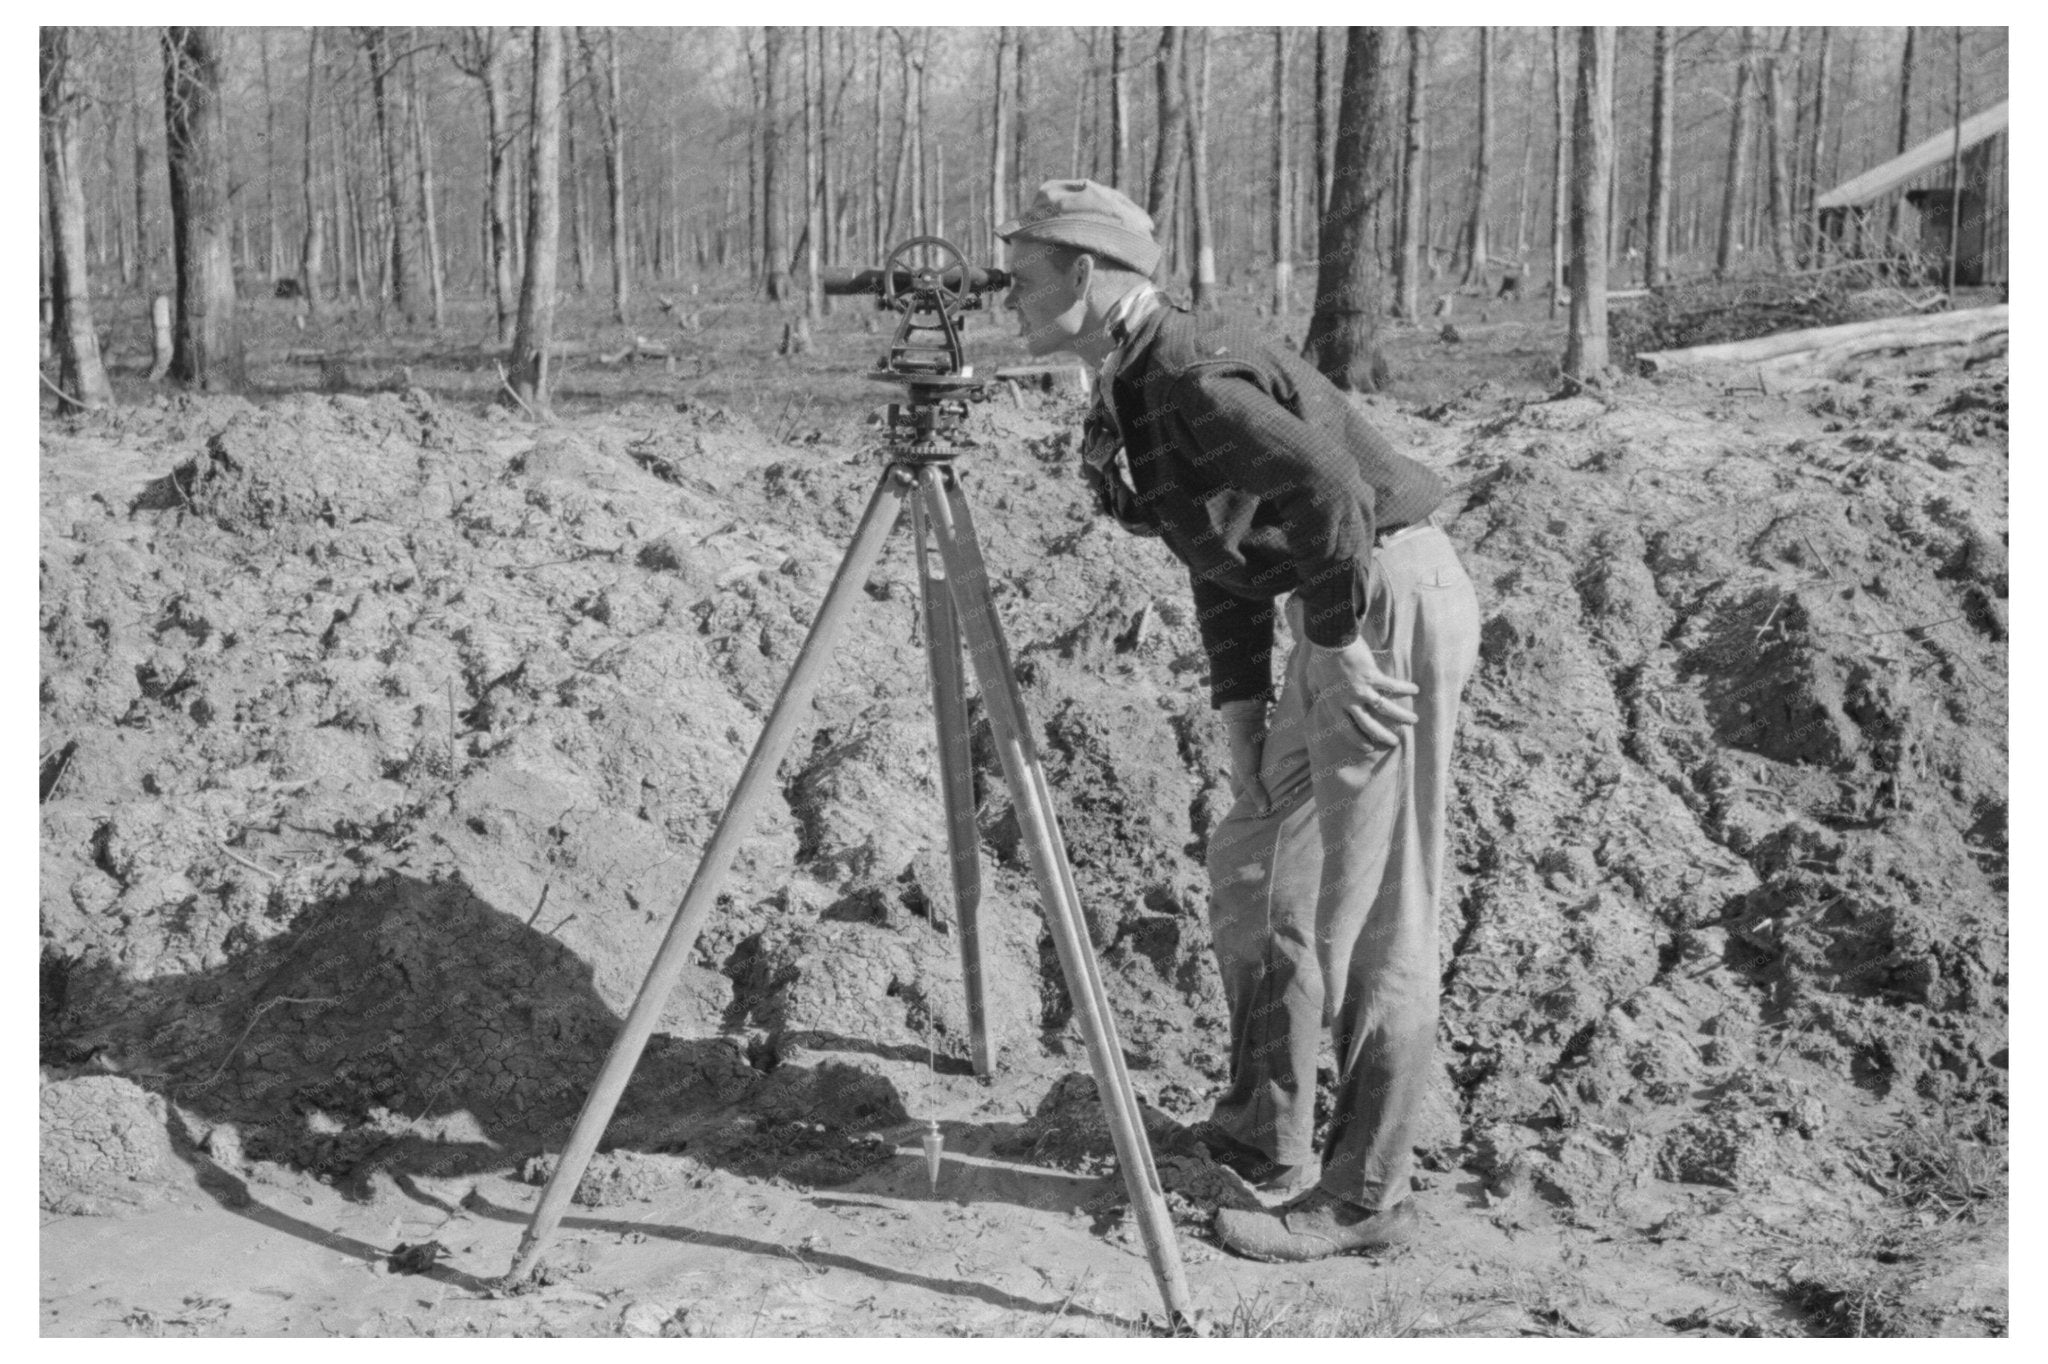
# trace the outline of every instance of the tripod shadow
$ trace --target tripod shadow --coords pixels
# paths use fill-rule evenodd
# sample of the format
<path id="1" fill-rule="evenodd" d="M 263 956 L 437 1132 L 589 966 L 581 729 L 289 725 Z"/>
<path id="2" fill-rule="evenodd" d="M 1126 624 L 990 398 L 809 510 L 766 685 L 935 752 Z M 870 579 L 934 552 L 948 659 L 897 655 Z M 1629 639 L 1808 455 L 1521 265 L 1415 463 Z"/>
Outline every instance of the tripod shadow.
<path id="1" fill-rule="evenodd" d="M 622 1021 L 595 991 L 591 966 L 557 941 L 493 907 L 459 879 L 429 881 L 394 873 L 303 909 L 285 931 L 209 969 L 136 981 L 110 966 L 46 959 L 42 978 L 43 1059 L 52 1079 L 114 1067 L 169 1100 L 173 1145 L 209 1196 L 239 1217 L 370 1262 L 392 1252 L 293 1217 L 253 1196 L 249 1182 L 265 1171 L 319 1178 L 354 1200 L 374 1199 L 382 1177 L 412 1201 L 454 1213 L 436 1181 L 508 1169 L 562 1140 Z M 627 1089 L 601 1148 L 613 1158 L 658 1163 L 676 1155 L 750 1179 L 777 1177 L 814 1188 L 887 1188 L 890 1199 L 951 1201 L 929 1191 L 915 1152 L 915 1125 L 890 1079 L 831 1058 L 795 1057 L 757 1068 L 740 1039 L 655 1037 Z M 1001 1177 L 968 1185 L 973 1197 L 1068 1212 L 1102 1182 L 1049 1168 L 1009 1167 Z M 842 1257 L 847 1270 L 1025 1311 L 1052 1310 L 1054 1304 Z M 820 1032 L 807 1045 L 922 1063 L 923 1052 Z M 765 1241 L 686 1227 L 661 1233 L 759 1254 L 788 1254 Z M 475 1292 L 486 1285 L 445 1265 L 427 1276 Z M 493 1207 L 487 1214 L 524 1221 L 524 1214 Z M 610 1226 L 601 1218 L 571 1218 L 571 1225 Z M 974 1136 L 956 1128 L 955 1152 Z"/>

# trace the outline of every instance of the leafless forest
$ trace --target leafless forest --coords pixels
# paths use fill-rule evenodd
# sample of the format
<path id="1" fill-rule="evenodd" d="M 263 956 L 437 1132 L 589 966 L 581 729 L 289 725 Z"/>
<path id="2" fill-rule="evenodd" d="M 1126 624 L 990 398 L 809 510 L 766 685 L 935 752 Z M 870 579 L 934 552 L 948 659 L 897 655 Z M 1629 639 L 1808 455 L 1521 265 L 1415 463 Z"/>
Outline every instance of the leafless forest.
<path id="1" fill-rule="evenodd" d="M 1201 305 L 1228 289 L 1284 316 L 1316 292 L 1295 270 L 1314 267 L 1339 169 L 1362 177 L 1354 211 L 1392 313 L 1412 318 L 1450 291 L 1491 292 L 1504 276 L 1562 297 L 1568 264 L 1578 33 L 1536 28 L 1383 30 L 1361 98 L 1376 113 L 1359 147 L 1338 147 L 1344 30 L 1123 28 L 440 29 L 45 30 L 44 105 L 50 132 L 43 259 L 46 310 L 88 290 L 173 291 L 181 202 L 193 218 L 194 278 L 178 299 L 231 325 L 217 298 L 299 291 L 307 309 L 372 315 L 383 325 L 475 330 L 462 301 L 485 299 L 499 340 L 514 340 L 532 240 L 552 239 L 560 294 L 601 301 L 615 322 L 646 321 L 682 284 L 745 288 L 816 317 L 818 269 L 869 263 L 898 238 L 929 232 L 993 257 L 992 231 L 1043 179 L 1077 174 L 1120 186 L 1148 207 L 1169 247 L 1165 272 Z M 1606 99 L 1613 133 L 1599 160 L 1607 288 L 1810 268 L 1828 256 L 1817 197 L 2007 93 L 2004 29 L 1694 28 L 1617 30 Z M 1914 222 L 1891 206 L 1851 242 L 1913 249 Z"/>

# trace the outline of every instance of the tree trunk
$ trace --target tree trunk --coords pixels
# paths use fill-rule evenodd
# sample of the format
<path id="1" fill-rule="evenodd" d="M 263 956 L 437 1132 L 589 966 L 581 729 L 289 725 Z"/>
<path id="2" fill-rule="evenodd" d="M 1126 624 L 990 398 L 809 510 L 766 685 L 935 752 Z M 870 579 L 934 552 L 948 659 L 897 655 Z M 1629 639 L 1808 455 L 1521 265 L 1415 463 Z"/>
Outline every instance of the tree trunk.
<path id="1" fill-rule="evenodd" d="M 1742 29 L 1741 54 L 1737 62 L 1720 227 L 1715 269 L 1716 277 L 1725 277 L 1730 269 L 1736 252 L 1742 191 L 1748 175 L 1747 157 L 1750 137 L 1748 113 L 1753 29 L 1746 27 Z"/>
<path id="2" fill-rule="evenodd" d="M 1428 30 L 1418 27 L 1407 28 L 1408 48 L 1404 150 L 1396 257 L 1395 316 L 1411 323 L 1420 319 L 1419 296 L 1424 229 L 1423 207 L 1426 196 L 1424 142 L 1428 85 Z"/>
<path id="3" fill-rule="evenodd" d="M 1963 228 L 1960 212 L 1963 183 L 1962 144 L 1963 100 L 1963 75 L 1962 28 L 1952 26 L 1953 62 L 1953 136 L 1950 166 L 1950 189 L 1948 219 L 1948 244 L 1945 275 L 1945 292 L 1953 309 L 1959 257 Z"/>
<path id="4" fill-rule="evenodd" d="M 277 178 L 275 152 L 277 102 L 274 97 L 271 73 L 269 28 L 260 26 L 257 30 L 259 42 L 259 65 L 264 117 L 265 215 L 264 276 L 273 283 L 280 277 L 280 258 L 276 188 Z"/>
<path id="5" fill-rule="evenodd" d="M 1672 171 L 1675 132 L 1676 78 L 1675 48 L 1670 27 L 1656 27 L 1653 35 L 1653 79 L 1648 239 L 1645 252 L 1645 285 L 1654 288 L 1669 282 L 1669 256 Z"/>
<path id="6" fill-rule="evenodd" d="M 1806 156 L 1808 164 L 1807 195 L 1803 206 L 1808 226 L 1812 263 L 1818 264 L 1823 260 L 1827 239 L 1820 229 L 1819 215 L 1814 206 L 1821 192 L 1822 174 L 1822 135 L 1829 109 L 1828 100 L 1832 60 L 1833 28 L 1823 26 L 1820 33 L 1813 112 L 1809 124 Z"/>
<path id="7" fill-rule="evenodd" d="M 823 233 L 820 196 L 821 170 L 821 112 L 822 83 L 821 56 L 822 30 L 808 27 L 798 30 L 802 47 L 801 69 L 804 122 L 804 179 L 805 213 L 804 280 L 806 320 L 815 323 L 822 318 L 821 241 Z"/>
<path id="8" fill-rule="evenodd" d="M 613 320 L 623 325 L 627 320 L 629 256 L 623 138 L 623 90 L 615 27 L 604 27 L 604 70 L 600 75 L 596 54 L 585 30 L 578 29 L 578 41 L 587 79 L 596 99 L 600 91 L 599 127 L 606 178 Z"/>
<path id="9" fill-rule="evenodd" d="M 991 259 L 997 254 L 993 230 L 1010 219 L 1009 198 L 1012 176 L 1009 160 L 1012 138 L 1010 99 L 1011 83 L 1008 61 L 1011 43 L 1011 28 L 1001 25 L 997 30 L 994 54 L 993 103 L 991 123 L 988 213 L 990 237 L 983 247 Z"/>
<path id="10" fill-rule="evenodd" d="M 388 28 L 374 27 L 365 30 L 364 42 L 368 53 L 376 127 L 383 170 L 383 199 L 389 226 L 389 287 L 391 300 L 407 322 L 415 320 L 415 272 L 406 201 L 402 137 L 398 130 L 399 116 L 389 108 L 396 93 L 391 81 L 391 57 Z"/>
<path id="11" fill-rule="evenodd" d="M 1181 53 L 1184 32 L 1179 26 L 1163 26 L 1155 57 L 1158 137 L 1145 208 L 1154 221 L 1156 238 L 1163 244 L 1171 242 L 1178 180 L 1186 135 L 1186 103 L 1181 76 Z"/>
<path id="12" fill-rule="evenodd" d="M 886 193 L 882 170 L 885 127 L 883 92 L 884 78 L 884 47 L 882 30 L 878 27 L 873 34 L 873 81 L 871 113 L 870 209 L 871 213 L 869 249 L 870 260 L 878 267 L 889 244 L 887 240 L 889 209 L 885 203 Z"/>
<path id="13" fill-rule="evenodd" d="M 501 344 L 511 344 L 516 326 L 517 298 L 512 241 L 513 205 L 508 157 L 512 136 L 508 118 L 510 95 L 506 87 L 506 54 L 501 30 L 494 26 L 472 30 L 476 59 L 473 73 L 482 87 L 485 101 L 487 138 L 485 180 L 490 266 L 498 338 Z"/>
<path id="14" fill-rule="evenodd" d="M 1528 63 L 1526 83 L 1521 102 L 1521 120 L 1523 128 L 1522 150 L 1517 181 L 1515 256 L 1519 268 L 1525 265 L 1528 252 L 1528 215 L 1533 157 L 1538 63 L 1532 58 Z"/>
<path id="15" fill-rule="evenodd" d="M 1215 229 L 1211 213 L 1207 124 L 1208 93 L 1211 69 L 1209 29 L 1196 30 L 1200 53 L 1191 95 L 1192 107 L 1189 123 L 1190 153 L 1191 235 L 1195 264 L 1192 292 L 1193 307 L 1199 312 L 1214 306 L 1216 285 Z"/>
<path id="16" fill-rule="evenodd" d="M 1582 383 L 1598 383 L 1608 368 L 1606 297 L 1609 181 L 1613 158 L 1612 99 L 1614 29 L 1588 26 L 1580 29 L 1577 92 L 1574 105 L 1571 294 L 1568 337 L 1562 368 L 1567 378 Z"/>
<path id="17" fill-rule="evenodd" d="M 1570 191 L 1568 182 L 1570 146 L 1567 133 L 1568 87 L 1563 53 L 1565 29 L 1553 26 L 1552 33 L 1554 88 L 1554 133 L 1551 271 L 1549 316 L 1554 319 L 1562 300 L 1565 286 L 1567 215 Z"/>
<path id="18" fill-rule="evenodd" d="M 299 272 L 301 291 L 309 317 L 317 320 L 319 313 L 324 231 L 316 196 L 314 120 L 318 99 L 318 59 L 321 29 L 313 26 L 309 31 L 303 136 L 303 165 L 302 184 L 305 227 L 301 246 Z"/>
<path id="19" fill-rule="evenodd" d="M 1128 171 L 1129 111 L 1124 82 L 1126 47 L 1125 28 L 1118 26 L 1112 28 L 1111 41 L 1110 107 L 1112 131 L 1112 151 L 1109 186 L 1122 190 Z"/>
<path id="20" fill-rule="evenodd" d="M 910 110 L 913 121 L 911 134 L 912 232 L 915 236 L 933 235 L 931 186 L 926 155 L 927 108 L 926 103 L 926 66 L 928 55 L 928 30 L 920 31 L 918 47 L 911 61 L 913 95 Z"/>
<path id="21" fill-rule="evenodd" d="M 1284 317 L 1291 309 L 1292 262 L 1291 242 L 1293 229 L 1290 190 L 1290 127 L 1287 116 L 1288 66 L 1288 28 L 1274 27 L 1272 240 L 1271 244 L 1274 261 L 1272 312 L 1275 317 Z"/>
<path id="22" fill-rule="evenodd" d="M 166 27 L 162 36 L 165 65 L 166 135 L 176 266 L 176 315 L 171 378 L 204 391 L 239 391 L 246 386 L 245 357 L 237 310 L 230 232 L 227 133 L 221 94 L 227 35 L 221 28 Z"/>
<path id="23" fill-rule="evenodd" d="M 781 303 L 789 298 L 791 286 L 787 270 L 787 252 L 784 246 L 781 221 L 777 206 L 780 193 L 780 110 L 776 84 L 784 31 L 778 26 L 768 26 L 764 34 L 763 89 L 763 120 L 761 130 L 761 179 L 762 245 L 767 294 L 771 301 Z"/>
<path id="24" fill-rule="evenodd" d="M 1910 126 L 1917 34 L 1917 27 L 1907 26 L 1900 74 L 1897 131 L 1894 154 L 1902 154 L 1909 149 Z M 1891 201 L 1887 221 L 1885 250 L 1891 251 L 1899 238 L 1902 196 L 1894 196 Z"/>
<path id="25" fill-rule="evenodd" d="M 92 312 L 86 258 L 86 211 L 77 122 L 79 99 L 71 63 L 71 28 L 43 26 L 39 31 L 40 94 L 43 160 L 49 206 L 51 251 L 51 342 L 59 362 L 59 414 L 110 406 L 114 400 L 99 348 Z"/>
<path id="26" fill-rule="evenodd" d="M 905 196 L 908 189 L 909 159 L 912 151 L 913 133 L 912 102 L 913 82 L 909 41 L 897 30 L 899 49 L 900 104 L 902 111 L 899 118 L 897 141 L 889 194 L 887 231 L 885 235 L 885 250 L 894 245 L 902 234 L 899 229 L 904 219 Z"/>
<path id="27" fill-rule="evenodd" d="M 415 56 L 409 53 L 406 59 L 408 100 L 424 248 L 424 273 L 428 284 L 432 327 L 437 332 L 445 326 L 445 267 L 441 256 L 425 95 L 418 87 Z"/>
<path id="28" fill-rule="evenodd" d="M 129 54 L 134 212 L 136 224 L 137 255 L 140 279 L 146 289 L 155 273 L 152 265 L 154 258 L 148 211 L 148 177 L 146 149 L 143 134 L 144 122 L 140 78 L 143 54 L 137 50 Z"/>
<path id="29" fill-rule="evenodd" d="M 564 46 L 560 27 L 539 25 L 533 29 L 533 47 L 525 265 L 517 325 L 507 381 L 514 399 L 538 416 L 550 411 L 546 355 L 552 342 L 560 223 L 560 144 L 562 127 Z"/>
<path id="30" fill-rule="evenodd" d="M 1036 187 L 1023 184 L 1023 177 L 1035 169 L 1029 162 L 1029 136 L 1031 101 L 1030 74 L 1030 47 L 1032 30 L 1028 27 L 1012 27 L 1014 50 L 1014 94 L 1010 102 L 1014 139 L 1011 163 L 1013 186 L 1012 202 L 1020 205 L 1028 202 L 1025 191 Z"/>
<path id="31" fill-rule="evenodd" d="M 1317 25 L 1314 70 L 1315 94 L 1314 109 L 1315 197 L 1318 231 L 1328 215 L 1331 190 L 1333 155 L 1330 127 L 1331 121 L 1329 103 L 1329 56 L 1330 28 Z"/>
<path id="32" fill-rule="evenodd" d="M 1794 265 L 1792 229 L 1791 179 L 1788 161 L 1793 139 L 1785 125 L 1786 101 L 1783 68 L 1792 31 L 1789 27 L 1777 50 L 1767 58 L 1762 78 L 1768 161 L 1768 214 L 1770 239 L 1775 265 L 1779 271 L 1789 270 Z"/>
<path id="33" fill-rule="evenodd" d="M 1460 286 L 1477 286 L 1482 296 L 1487 292 L 1490 247 L 1488 224 L 1490 202 L 1494 29 L 1483 26 L 1479 29 L 1478 56 L 1478 124 L 1472 208 L 1467 231 L 1468 252 L 1467 267 Z"/>
<path id="34" fill-rule="evenodd" d="M 563 44 L 563 97 L 562 124 L 564 168 L 568 184 L 571 251 L 575 269 L 575 287 L 578 295 L 588 291 L 591 268 L 589 230 L 586 190 L 575 138 L 575 86 L 571 50 L 566 40 Z"/>
<path id="35" fill-rule="evenodd" d="M 1340 389 L 1375 393 L 1385 383 L 1386 370 L 1376 344 L 1376 321 L 1379 310 L 1377 260 L 1370 246 L 1371 177 L 1377 160 L 1375 145 L 1382 122 L 1382 50 L 1390 31 L 1372 27 L 1348 28 L 1335 150 L 1340 173 L 1332 179 L 1329 210 L 1320 225 L 1317 300 L 1302 353 Z"/>

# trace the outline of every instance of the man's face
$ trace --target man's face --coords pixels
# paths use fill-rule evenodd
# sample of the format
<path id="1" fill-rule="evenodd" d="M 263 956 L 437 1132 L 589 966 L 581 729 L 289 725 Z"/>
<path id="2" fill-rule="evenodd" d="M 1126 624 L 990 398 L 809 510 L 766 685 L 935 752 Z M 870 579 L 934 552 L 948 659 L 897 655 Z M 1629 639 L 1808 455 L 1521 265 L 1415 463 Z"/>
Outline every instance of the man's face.
<path id="1" fill-rule="evenodd" d="M 1082 333 L 1086 312 L 1085 292 L 1077 282 L 1080 266 L 1062 270 L 1044 245 L 1027 241 L 1009 242 L 1008 267 L 1014 278 L 1004 306 L 1018 313 L 1020 332 L 1031 355 L 1040 356 L 1073 349 L 1074 339 Z"/>

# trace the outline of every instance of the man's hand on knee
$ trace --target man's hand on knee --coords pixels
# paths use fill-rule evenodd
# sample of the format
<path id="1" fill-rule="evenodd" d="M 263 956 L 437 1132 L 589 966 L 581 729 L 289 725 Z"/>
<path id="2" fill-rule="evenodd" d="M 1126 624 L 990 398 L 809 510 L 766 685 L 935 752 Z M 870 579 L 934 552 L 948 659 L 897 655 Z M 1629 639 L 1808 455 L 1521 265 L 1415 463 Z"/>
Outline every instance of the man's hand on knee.
<path id="1" fill-rule="evenodd" d="M 1392 698 L 1415 695 L 1420 691 L 1416 684 L 1387 675 L 1378 665 L 1368 644 L 1360 637 L 1343 646 L 1332 649 L 1310 643 L 1306 672 L 1308 695 L 1313 706 L 1326 706 L 1347 717 L 1369 743 L 1381 748 L 1396 748 L 1400 741 L 1390 725 L 1414 725 L 1418 716 Z"/>

